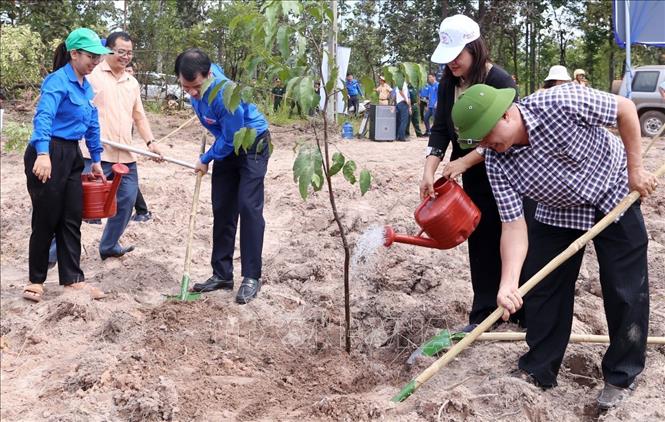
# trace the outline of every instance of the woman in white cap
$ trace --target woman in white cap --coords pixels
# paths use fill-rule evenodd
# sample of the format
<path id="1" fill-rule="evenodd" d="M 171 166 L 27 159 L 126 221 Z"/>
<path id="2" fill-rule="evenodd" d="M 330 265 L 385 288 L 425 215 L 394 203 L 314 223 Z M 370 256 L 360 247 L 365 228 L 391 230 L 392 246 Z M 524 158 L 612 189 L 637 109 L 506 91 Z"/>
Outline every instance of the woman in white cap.
<path id="1" fill-rule="evenodd" d="M 573 74 L 574 82 L 583 86 L 588 86 L 588 82 L 586 78 L 586 74 L 584 70 L 582 69 L 576 69 Z"/>
<path id="2" fill-rule="evenodd" d="M 555 65 L 551 67 L 543 85 L 543 89 L 548 89 L 553 87 L 559 85 L 570 82 L 572 80 L 568 73 L 566 67 L 561 65 Z"/>
<path id="3" fill-rule="evenodd" d="M 469 331 L 495 310 L 501 275 L 500 241 L 501 225 L 497 208 L 487 176 L 484 164 L 484 149 L 473 147 L 459 139 L 451 118 L 452 107 L 459 95 L 472 85 L 483 83 L 497 88 L 516 87 L 514 79 L 505 70 L 490 62 L 488 50 L 477 23 L 463 15 L 455 15 L 442 20 L 439 31 L 440 43 L 431 57 L 432 62 L 447 64 L 438 90 L 435 120 L 431 130 L 426 161 L 420 188 L 421 198 L 434 195 L 433 184 L 436 170 L 443 159 L 449 144 L 452 143 L 451 162 L 446 165 L 443 172 L 444 177 L 454 178 L 462 174 L 463 188 L 483 214 L 478 226 L 469 239 L 468 244 L 471 278 L 474 296 L 469 318 L 469 325 L 463 331 Z M 519 320 L 521 316 L 516 315 L 514 319 Z M 534 213 L 527 210 L 526 214 Z"/>

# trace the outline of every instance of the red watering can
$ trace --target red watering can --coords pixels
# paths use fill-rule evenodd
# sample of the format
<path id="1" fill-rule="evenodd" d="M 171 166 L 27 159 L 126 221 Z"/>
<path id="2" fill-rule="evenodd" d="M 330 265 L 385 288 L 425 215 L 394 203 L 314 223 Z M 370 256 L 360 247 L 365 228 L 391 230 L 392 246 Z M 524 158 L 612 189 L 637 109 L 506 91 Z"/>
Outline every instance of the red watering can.
<path id="1" fill-rule="evenodd" d="M 394 242 L 398 242 L 439 249 L 450 249 L 465 241 L 477 227 L 481 214 L 479 210 L 460 186 L 453 180 L 441 178 L 434 183 L 434 189 L 437 194 L 435 198 L 426 198 L 414 213 L 415 219 L 422 231 L 416 236 L 398 234 L 390 227 L 386 225 L 384 234 L 385 238 L 384 246 L 389 247 Z M 424 232 L 428 237 L 423 236 Z"/>
<path id="2" fill-rule="evenodd" d="M 112 182 L 108 181 L 104 175 L 98 176 L 87 173 L 81 175 L 83 191 L 83 220 L 94 219 L 107 218 L 115 216 L 117 209 L 116 195 L 122 176 L 130 173 L 128 168 L 125 164 L 116 163 L 111 167 L 114 174 Z"/>

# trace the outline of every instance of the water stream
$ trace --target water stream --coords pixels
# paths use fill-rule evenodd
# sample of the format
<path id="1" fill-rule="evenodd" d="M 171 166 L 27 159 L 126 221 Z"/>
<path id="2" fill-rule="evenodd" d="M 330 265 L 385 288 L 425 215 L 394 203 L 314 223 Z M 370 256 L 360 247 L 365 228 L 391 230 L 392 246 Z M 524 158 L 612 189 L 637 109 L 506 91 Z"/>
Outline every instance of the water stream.
<path id="1" fill-rule="evenodd" d="M 354 248 L 351 259 L 350 272 L 351 276 L 355 279 L 364 279 L 376 269 L 381 257 L 381 252 L 384 248 L 383 245 L 385 241 L 384 230 L 383 226 L 374 225 L 365 230 L 358 239 Z"/>

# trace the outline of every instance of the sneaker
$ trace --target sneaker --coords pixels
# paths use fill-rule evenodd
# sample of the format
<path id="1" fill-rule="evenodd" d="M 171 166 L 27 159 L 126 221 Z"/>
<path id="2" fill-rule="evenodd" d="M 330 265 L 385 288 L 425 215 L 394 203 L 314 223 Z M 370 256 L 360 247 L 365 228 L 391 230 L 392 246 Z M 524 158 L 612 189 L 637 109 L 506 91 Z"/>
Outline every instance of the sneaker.
<path id="1" fill-rule="evenodd" d="M 57 262 L 58 261 L 49 261 L 48 264 L 48 270 L 51 270 L 52 269 L 56 266 Z"/>
<path id="2" fill-rule="evenodd" d="M 131 218 L 132 221 L 139 222 L 146 222 L 152 219 L 152 213 L 148 211 L 147 213 L 139 214 L 134 214 Z"/>
<path id="3" fill-rule="evenodd" d="M 615 407 L 635 390 L 635 383 L 633 382 L 629 387 L 625 388 L 618 387 L 605 382 L 603 390 L 600 393 L 597 399 L 598 407 L 602 410 L 607 410 Z"/>
<path id="4" fill-rule="evenodd" d="M 88 224 L 99 225 L 103 224 L 102 223 L 101 219 L 90 219 L 88 220 L 84 220 L 82 221 Z"/>

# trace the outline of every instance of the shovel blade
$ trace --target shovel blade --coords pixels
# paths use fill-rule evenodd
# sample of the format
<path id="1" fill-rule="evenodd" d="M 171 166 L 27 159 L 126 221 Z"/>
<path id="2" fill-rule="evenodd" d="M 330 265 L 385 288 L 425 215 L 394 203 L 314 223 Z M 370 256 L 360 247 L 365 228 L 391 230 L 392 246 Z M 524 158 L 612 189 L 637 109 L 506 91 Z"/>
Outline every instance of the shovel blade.
<path id="1" fill-rule="evenodd" d="M 167 295 L 166 298 L 167 301 L 173 301 L 192 302 L 198 300 L 201 296 L 201 292 L 193 292 L 189 291 L 190 278 L 189 274 L 185 273 L 181 281 L 180 295 Z"/>

